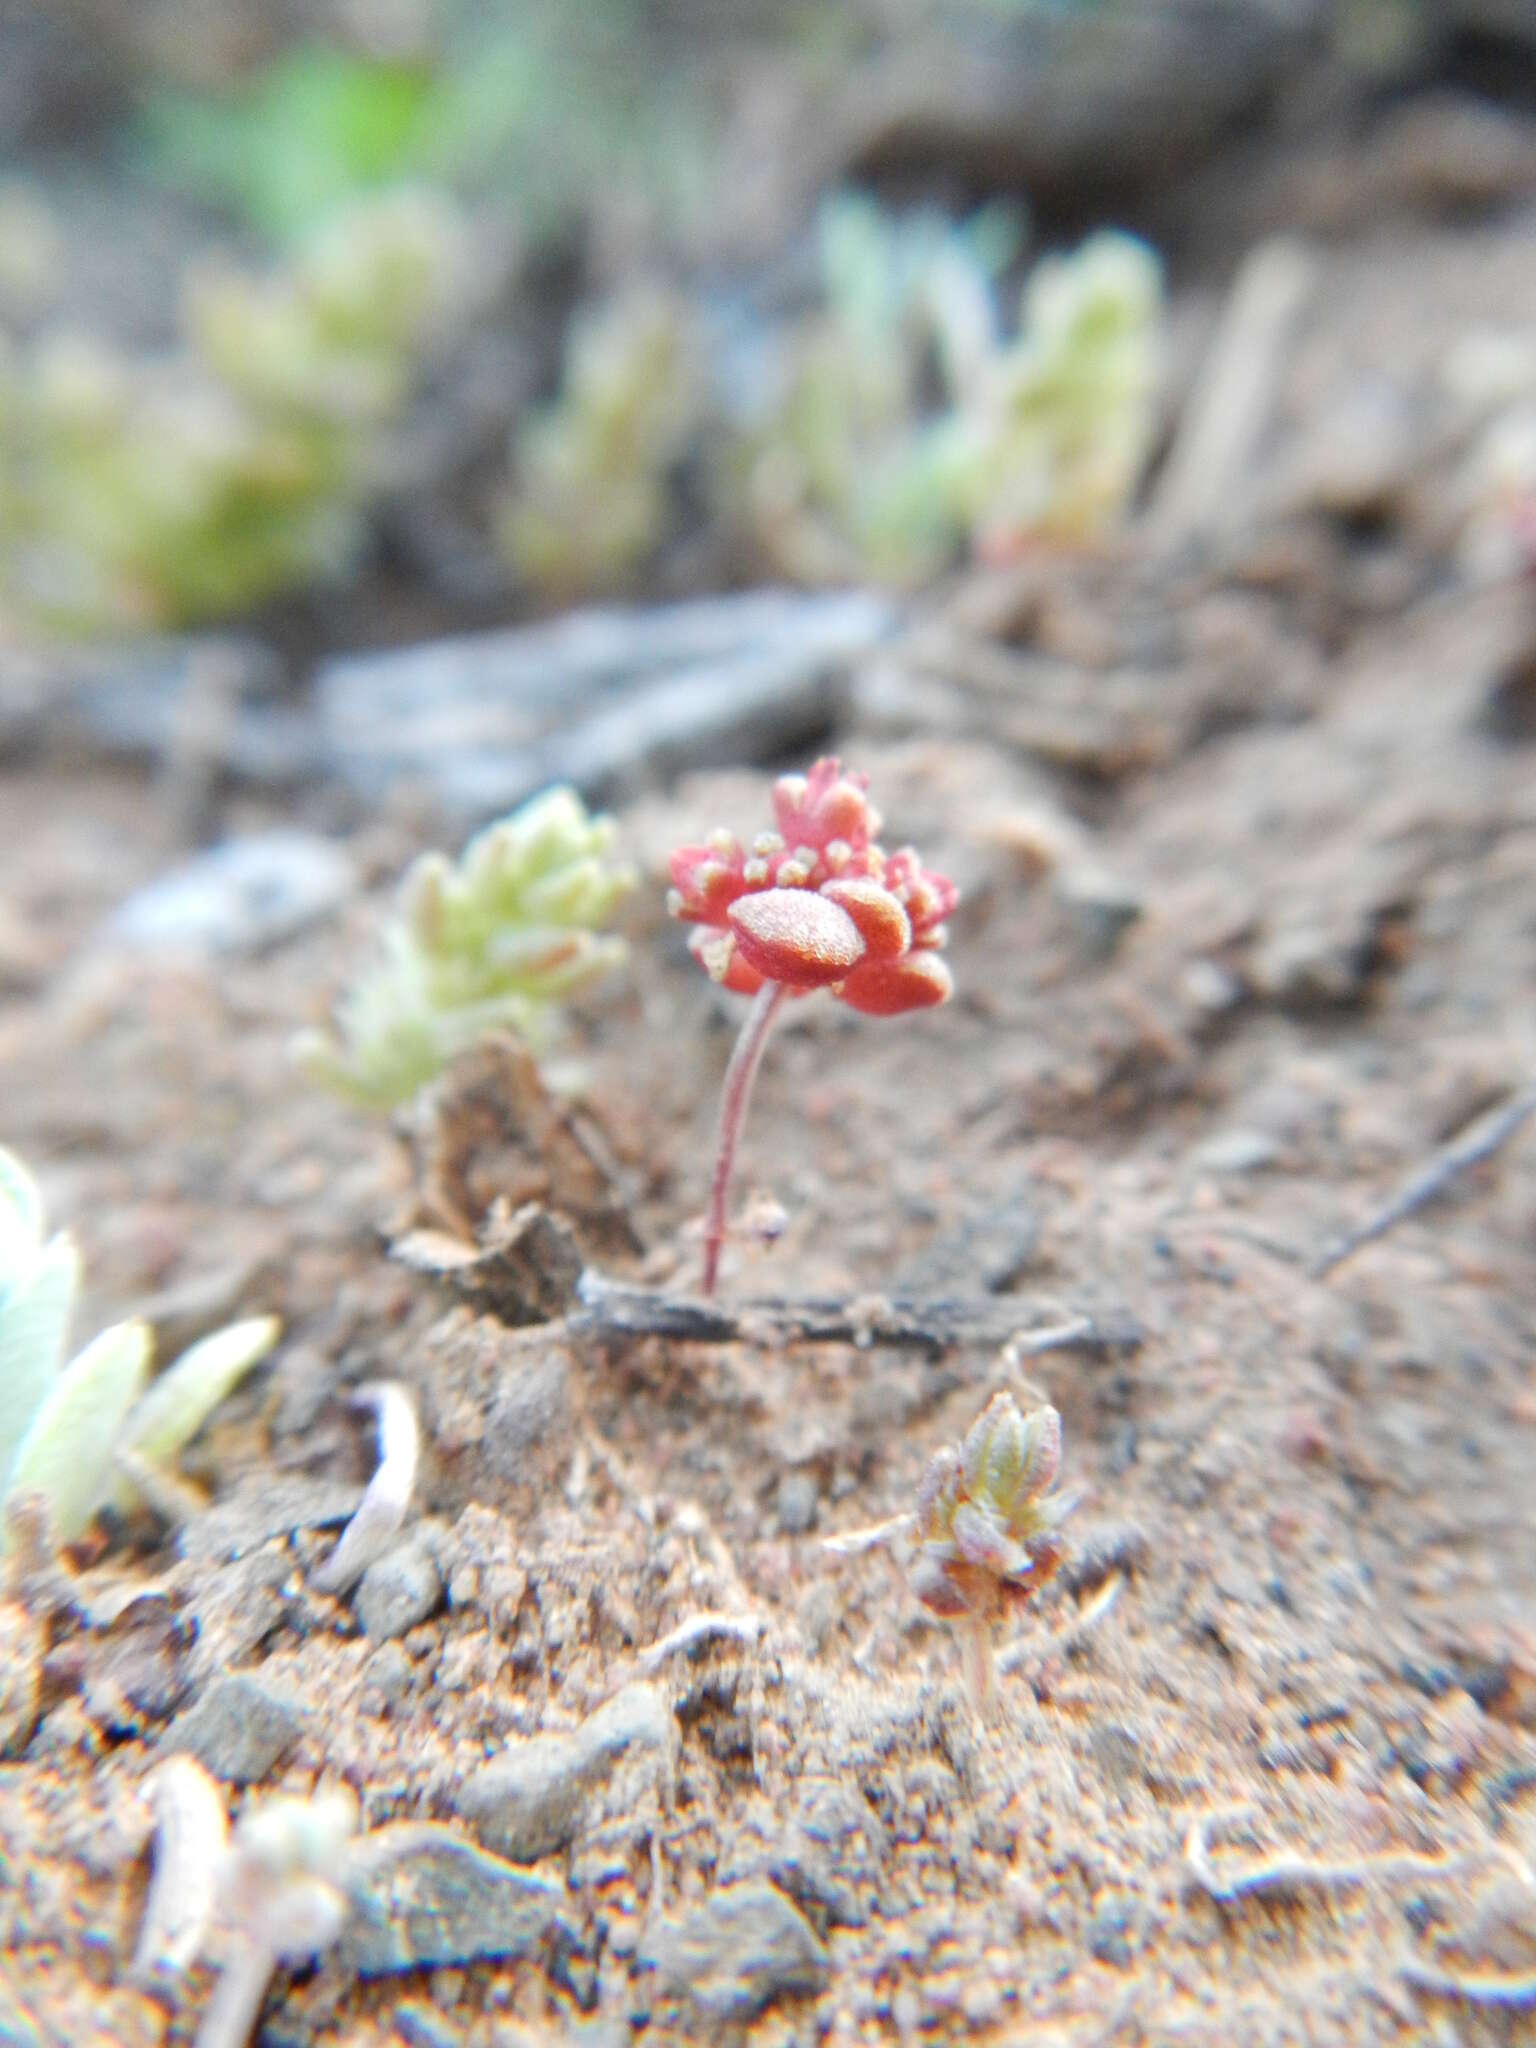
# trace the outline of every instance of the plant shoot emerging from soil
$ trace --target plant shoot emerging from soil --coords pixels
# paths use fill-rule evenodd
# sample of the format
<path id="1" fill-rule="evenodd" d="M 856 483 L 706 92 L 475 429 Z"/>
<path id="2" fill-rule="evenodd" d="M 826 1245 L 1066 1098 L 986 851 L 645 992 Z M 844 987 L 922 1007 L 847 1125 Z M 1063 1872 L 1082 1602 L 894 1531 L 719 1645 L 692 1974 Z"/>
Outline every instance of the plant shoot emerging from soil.
<path id="1" fill-rule="evenodd" d="M 867 798 L 867 777 L 844 772 L 839 759 L 818 760 L 808 774 L 782 777 L 772 789 L 776 829 L 759 834 L 749 848 L 723 829 L 702 844 L 682 846 L 672 855 L 669 912 L 693 926 L 689 949 L 714 982 L 754 999 L 727 1071 L 705 1238 L 703 1293 L 713 1293 L 724 1242 L 730 1177 L 753 1082 L 772 1025 L 785 999 L 827 988 L 839 1000 L 868 1015 L 889 1016 L 944 1003 L 952 992 L 952 979 L 940 953 L 959 892 L 949 879 L 924 867 L 910 846 L 888 855 L 874 840 L 881 821 Z"/>
<path id="2" fill-rule="evenodd" d="M 1070 1498 L 1053 1492 L 1061 1460 L 1062 1432 L 1060 1414 L 1049 1405 L 1022 1413 L 1011 1393 L 996 1393 L 961 1444 L 945 1446 L 933 1456 L 920 1484 L 917 1505 L 918 1554 L 912 1570 L 912 1590 L 933 1613 L 959 1621 L 963 1632 L 967 1682 L 978 1712 L 989 1712 L 994 1694 L 992 1639 L 993 1626 L 1013 1608 L 1026 1602 L 1056 1573 L 1065 1551 L 1058 1530 L 1072 1504 Z"/>

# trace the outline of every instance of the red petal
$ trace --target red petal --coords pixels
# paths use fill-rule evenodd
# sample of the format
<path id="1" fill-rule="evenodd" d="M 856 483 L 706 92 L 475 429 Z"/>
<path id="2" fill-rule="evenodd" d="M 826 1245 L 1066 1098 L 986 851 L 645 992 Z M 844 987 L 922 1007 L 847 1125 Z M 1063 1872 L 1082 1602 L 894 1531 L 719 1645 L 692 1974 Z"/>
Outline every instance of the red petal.
<path id="1" fill-rule="evenodd" d="M 841 1000 L 862 1013 L 877 1016 L 894 1015 L 921 1008 L 932 1007 L 948 1000 L 954 988 L 948 968 L 936 953 L 923 950 L 896 961 L 868 960 L 848 975 L 838 993 Z"/>
<path id="2" fill-rule="evenodd" d="M 743 857 L 740 847 L 733 842 L 731 851 L 712 845 L 694 845 L 677 849 L 670 857 L 670 875 L 679 897 L 674 914 L 691 922 L 722 925 L 730 904 L 747 887 L 741 872 Z"/>
<path id="3" fill-rule="evenodd" d="M 863 851 L 879 824 L 866 796 L 867 777 L 844 772 L 837 757 L 819 758 L 806 776 L 782 777 L 773 789 L 773 804 L 778 827 L 791 848 L 807 843 L 820 853 L 834 840 L 843 840 L 855 852 Z"/>
<path id="4" fill-rule="evenodd" d="M 857 927 L 848 913 L 809 888 L 772 889 L 744 896 L 730 907 L 729 920 L 745 962 L 764 976 L 792 988 L 810 989 L 841 981 L 861 959 L 866 947 Z"/>
<path id="5" fill-rule="evenodd" d="M 819 893 L 845 909 L 856 925 L 865 943 L 867 959 L 872 962 L 897 960 L 909 950 L 912 936 L 911 923 L 903 906 L 891 892 L 870 876 L 825 883 Z"/>

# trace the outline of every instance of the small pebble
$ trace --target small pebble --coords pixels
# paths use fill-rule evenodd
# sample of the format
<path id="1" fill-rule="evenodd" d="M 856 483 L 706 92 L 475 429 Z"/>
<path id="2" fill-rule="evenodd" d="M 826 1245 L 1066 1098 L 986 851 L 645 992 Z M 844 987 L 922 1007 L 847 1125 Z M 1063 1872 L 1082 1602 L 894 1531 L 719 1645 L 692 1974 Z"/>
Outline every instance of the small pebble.
<path id="1" fill-rule="evenodd" d="M 261 1782 L 298 1742 L 304 1721 L 300 1707 L 249 1672 L 232 1672 L 210 1679 L 192 1705 L 171 1722 L 160 1744 L 161 1753 L 188 1752 L 215 1777 L 235 1785 Z"/>
<path id="2" fill-rule="evenodd" d="M 779 1532 L 788 1535 L 805 1534 L 815 1526 L 818 1513 L 818 1492 L 813 1478 L 806 1472 L 790 1471 L 781 1478 L 777 1491 L 776 1519 Z"/>
<path id="3" fill-rule="evenodd" d="M 443 1581 L 435 1556 L 417 1531 L 375 1561 L 362 1576 L 354 1600 L 354 1609 L 368 1638 L 381 1642 L 401 1636 L 435 1612 L 443 1599 Z"/>

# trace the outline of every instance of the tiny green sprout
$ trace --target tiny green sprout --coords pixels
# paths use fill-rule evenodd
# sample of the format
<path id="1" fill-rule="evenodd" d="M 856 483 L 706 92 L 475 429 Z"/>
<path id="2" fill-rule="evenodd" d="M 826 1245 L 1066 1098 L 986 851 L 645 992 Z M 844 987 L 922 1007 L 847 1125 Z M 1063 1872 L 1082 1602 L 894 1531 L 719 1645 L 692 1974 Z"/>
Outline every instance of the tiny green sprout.
<path id="1" fill-rule="evenodd" d="M 438 851 L 421 855 L 403 878 L 399 917 L 383 933 L 383 959 L 343 999 L 337 1010 L 338 1036 L 307 1032 L 295 1043 L 295 1058 L 310 1076 L 368 1107 L 397 1107 L 439 1074 L 449 1060 L 494 1030 L 510 1027 L 535 1047 L 547 1042 L 559 1002 L 623 961 L 624 941 L 597 931 L 636 884 L 633 869 L 607 858 L 616 827 L 610 818 L 590 816 L 573 789 L 557 785 L 478 834 L 455 866 Z"/>
<path id="2" fill-rule="evenodd" d="M 165 1471 L 235 1385 L 275 1344 L 281 1327 L 275 1317 L 254 1318 L 222 1329 L 191 1347 L 166 1371 L 150 1381 L 153 1344 L 148 1325 L 136 1319 L 109 1327 L 65 1364 L 66 1337 L 79 1281 L 79 1256 L 66 1234 L 47 1236 L 41 1197 L 29 1172 L 14 1155 L 0 1148 L 0 1504 L 31 1493 L 42 1497 L 55 1540 L 69 1543 L 83 1534 L 102 1507 L 130 1507 L 140 1494 L 133 1473 Z M 0 1521 L 0 1547 L 8 1543 L 7 1525 Z"/>
<path id="3" fill-rule="evenodd" d="M 665 539 L 672 521 L 672 475 L 701 424 L 704 396 L 701 361 L 681 302 L 656 288 L 641 288 L 578 317 L 570 333 L 561 395 L 520 425 L 513 450 L 518 481 L 501 519 L 504 547 L 518 571 L 538 592 L 559 599 L 626 589 Z"/>
<path id="4" fill-rule="evenodd" d="M 1065 1550 L 1058 1530 L 1071 1506 L 1070 1499 L 1053 1491 L 1062 1456 L 1061 1416 L 1048 1405 L 1023 1414 L 1009 1391 L 995 1394 L 960 1445 L 945 1446 L 931 1459 L 919 1487 L 916 1517 L 918 1551 L 910 1577 L 915 1594 L 932 1612 L 958 1621 L 962 1626 L 968 1687 L 977 1711 L 989 1714 L 994 1698 L 992 1628 L 1013 1608 L 1029 1600 L 1057 1572 Z"/>

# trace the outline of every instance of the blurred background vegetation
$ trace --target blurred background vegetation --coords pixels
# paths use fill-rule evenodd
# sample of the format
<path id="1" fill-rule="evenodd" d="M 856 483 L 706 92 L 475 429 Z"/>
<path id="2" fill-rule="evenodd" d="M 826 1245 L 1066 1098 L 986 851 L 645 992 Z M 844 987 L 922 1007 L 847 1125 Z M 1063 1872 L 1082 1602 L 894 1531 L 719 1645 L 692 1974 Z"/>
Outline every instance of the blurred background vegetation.
<path id="1" fill-rule="evenodd" d="M 1164 428 L 1169 367 L 1168 270 L 1228 267 L 1244 235 L 1220 172 L 1237 151 L 1260 192 L 1263 148 L 1369 121 L 1404 94 L 1449 78 L 1498 92 L 1536 67 L 1536 36 L 1511 0 L 742 0 L 726 9 L 697 0 L 221 0 L 0 0 L 0 632 L 90 634 L 202 624 L 296 608 L 315 643 L 522 614 L 596 594 L 674 594 L 767 578 L 916 587 L 965 560 L 1100 542 L 1133 505 Z"/>

